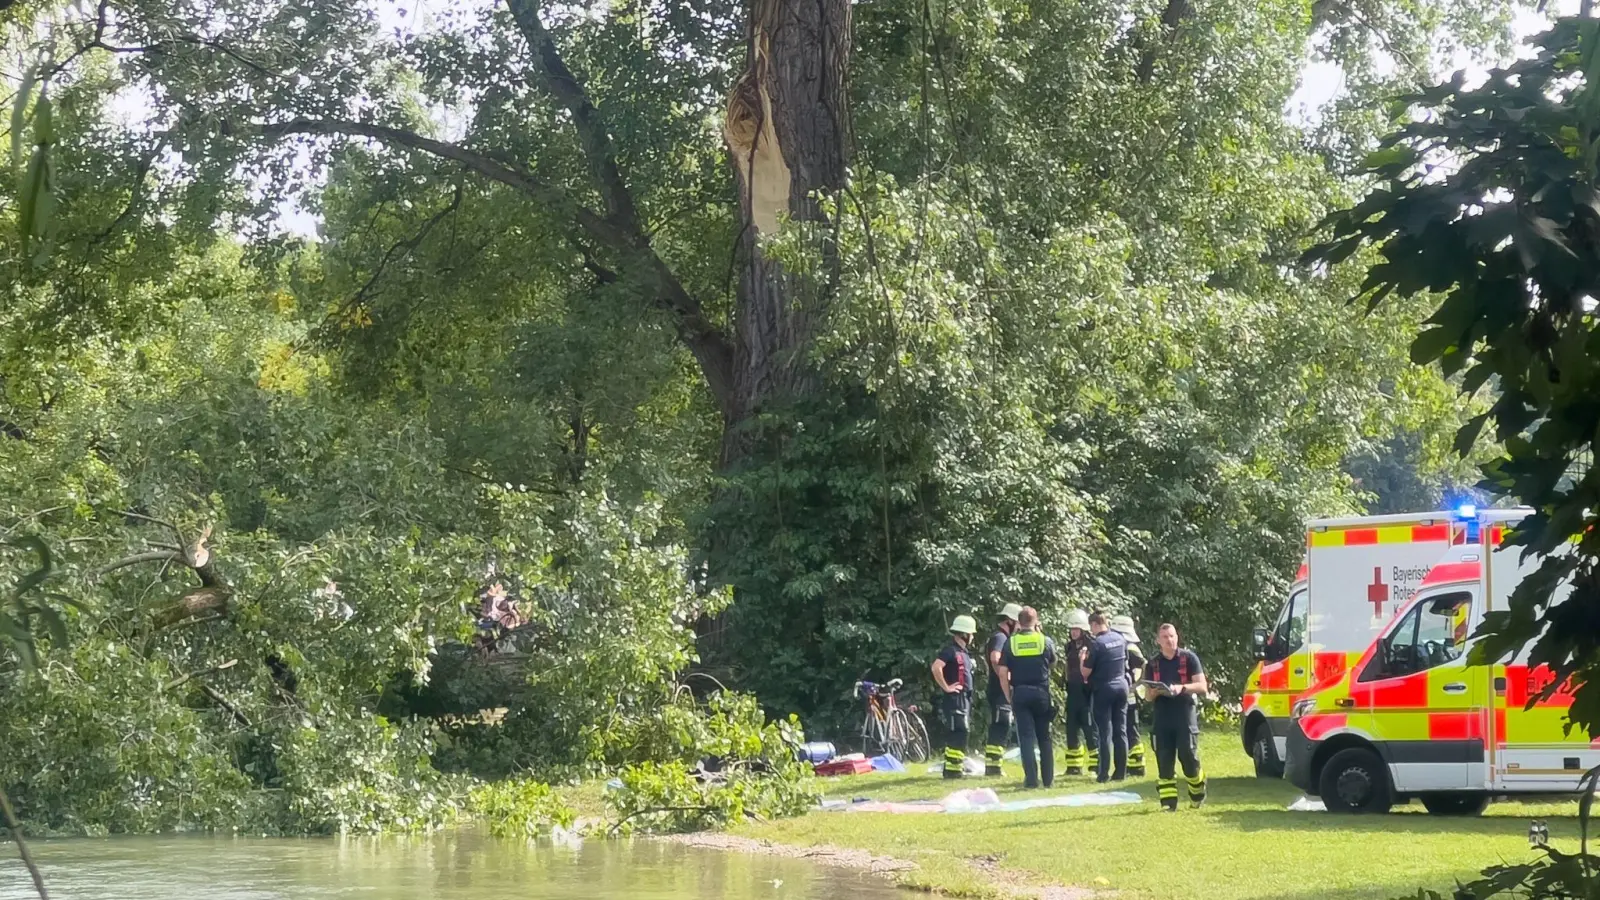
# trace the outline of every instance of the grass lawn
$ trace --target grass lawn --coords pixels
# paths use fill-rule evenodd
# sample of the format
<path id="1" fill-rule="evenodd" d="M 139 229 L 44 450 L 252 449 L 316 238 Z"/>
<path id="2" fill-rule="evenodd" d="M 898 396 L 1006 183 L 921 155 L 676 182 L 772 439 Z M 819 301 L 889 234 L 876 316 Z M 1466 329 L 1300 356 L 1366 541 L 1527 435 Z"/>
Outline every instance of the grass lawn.
<path id="1" fill-rule="evenodd" d="M 1209 802 L 1199 811 L 1185 805 L 1175 816 L 1158 811 L 1153 754 L 1147 776 L 1115 787 L 1140 793 L 1145 802 L 1122 807 L 1058 808 L 976 815 L 815 812 L 802 818 L 743 826 L 735 834 L 794 846 L 834 845 L 912 860 L 920 865 L 901 879 L 910 886 L 978 896 L 996 893 L 986 868 L 1002 867 L 1032 882 L 1115 891 L 1123 898 L 1201 898 L 1205 900 L 1397 898 L 1424 886 L 1448 893 L 1456 878 L 1469 879 L 1486 865 L 1533 858 L 1526 844 L 1529 819 L 1547 820 L 1553 845 L 1576 850 L 1578 835 L 1575 803 L 1495 803 L 1479 818 L 1444 818 L 1427 815 L 1416 802 L 1387 816 L 1355 817 L 1285 810 L 1300 794 L 1287 782 L 1258 780 L 1233 733 L 1203 734 L 1201 754 L 1209 780 Z M 1007 777 L 946 782 L 917 765 L 912 775 L 867 775 L 823 781 L 830 798 L 869 797 L 876 800 L 937 799 L 956 787 L 991 786 L 1006 799 L 1022 794 L 1020 765 L 1008 761 Z M 1099 789 L 1087 778 L 1058 778 L 1053 794 Z"/>

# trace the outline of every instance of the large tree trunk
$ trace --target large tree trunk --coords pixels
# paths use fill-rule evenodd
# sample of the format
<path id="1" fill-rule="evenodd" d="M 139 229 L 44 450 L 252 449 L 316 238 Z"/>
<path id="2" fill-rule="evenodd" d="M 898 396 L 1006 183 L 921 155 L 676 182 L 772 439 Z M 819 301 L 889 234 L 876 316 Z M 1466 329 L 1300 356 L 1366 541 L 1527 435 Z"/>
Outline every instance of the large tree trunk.
<path id="1" fill-rule="evenodd" d="M 732 91 L 725 121 L 725 137 L 735 165 L 741 200 L 740 269 L 734 339 L 733 403 L 728 407 L 722 464 L 725 468 L 737 462 L 750 447 L 740 427 L 765 407 L 804 398 L 818 387 L 811 352 L 837 283 L 837 259 L 832 227 L 816 196 L 844 189 L 850 152 L 845 80 L 851 49 L 850 0 L 752 0 L 746 69 Z M 776 234 L 786 219 L 806 227 L 821 264 L 817 275 L 791 273 L 763 252 L 762 239 Z"/>

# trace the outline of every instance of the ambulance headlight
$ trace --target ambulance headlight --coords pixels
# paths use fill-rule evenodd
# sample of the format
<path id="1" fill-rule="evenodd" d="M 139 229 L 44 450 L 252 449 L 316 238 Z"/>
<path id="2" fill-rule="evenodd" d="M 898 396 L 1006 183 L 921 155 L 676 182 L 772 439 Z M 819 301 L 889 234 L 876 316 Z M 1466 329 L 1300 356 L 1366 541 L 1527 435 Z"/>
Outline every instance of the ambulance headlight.
<path id="1" fill-rule="evenodd" d="M 1299 700 L 1293 704 L 1291 712 L 1291 719 L 1298 719 L 1315 711 L 1317 703 L 1316 697 Z"/>

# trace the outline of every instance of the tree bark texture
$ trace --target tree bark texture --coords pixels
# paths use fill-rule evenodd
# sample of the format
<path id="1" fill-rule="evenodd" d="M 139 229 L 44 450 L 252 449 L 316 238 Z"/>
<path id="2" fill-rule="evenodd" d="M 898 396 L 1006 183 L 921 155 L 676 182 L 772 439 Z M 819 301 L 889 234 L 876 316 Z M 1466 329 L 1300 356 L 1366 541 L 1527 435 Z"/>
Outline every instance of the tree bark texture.
<path id="1" fill-rule="evenodd" d="M 846 77 L 851 49 L 851 9 L 849 0 L 753 0 L 749 23 L 746 68 L 731 92 L 724 129 L 741 196 L 740 272 L 735 320 L 734 399 L 724 443 L 724 467 L 735 463 L 745 447 L 737 428 L 768 404 L 803 397 L 817 388 L 810 354 L 833 291 L 837 258 L 829 220 L 817 196 L 845 188 L 850 151 Z M 793 273 L 763 252 L 762 239 L 776 234 L 785 219 L 815 230 L 823 266 L 821 277 Z"/>

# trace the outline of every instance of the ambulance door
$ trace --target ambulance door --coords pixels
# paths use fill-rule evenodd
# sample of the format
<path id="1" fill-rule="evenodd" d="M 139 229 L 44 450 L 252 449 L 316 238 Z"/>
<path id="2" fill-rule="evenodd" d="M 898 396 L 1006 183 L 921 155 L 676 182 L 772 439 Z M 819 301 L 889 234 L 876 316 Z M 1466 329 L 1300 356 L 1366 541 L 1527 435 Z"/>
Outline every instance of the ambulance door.
<path id="1" fill-rule="evenodd" d="M 1388 763 L 1397 793 L 1486 788 L 1485 746 L 1488 686 L 1486 669 L 1467 666 L 1466 643 L 1473 622 L 1476 585 L 1446 585 L 1423 592 L 1379 640 L 1375 653 L 1353 683 L 1351 695 L 1355 708 L 1366 715 L 1375 742 Z"/>
<path id="2" fill-rule="evenodd" d="M 1591 736 L 1579 726 L 1566 733 L 1567 717 L 1573 698 L 1568 685 L 1563 685 L 1547 698 L 1533 701 L 1555 678 L 1548 666 L 1530 666 L 1530 653 L 1536 641 L 1526 645 L 1506 665 L 1493 667 L 1492 762 L 1497 790 L 1518 791 L 1575 791 L 1584 772 L 1600 763 L 1600 750 L 1591 746 Z M 1485 577 L 1492 609 L 1507 609 L 1514 587 L 1541 564 L 1540 557 L 1521 558 L 1523 547 L 1496 547 L 1488 556 Z M 1569 584 L 1557 589 L 1556 603 L 1570 591 Z"/>
<path id="3" fill-rule="evenodd" d="M 1292 701 L 1309 687 L 1312 655 L 1306 644 L 1307 590 L 1302 584 L 1293 590 L 1268 636 L 1258 680 L 1259 692 L 1255 701 L 1267 719 L 1278 760 L 1285 760 L 1287 752 L 1287 732 Z"/>

